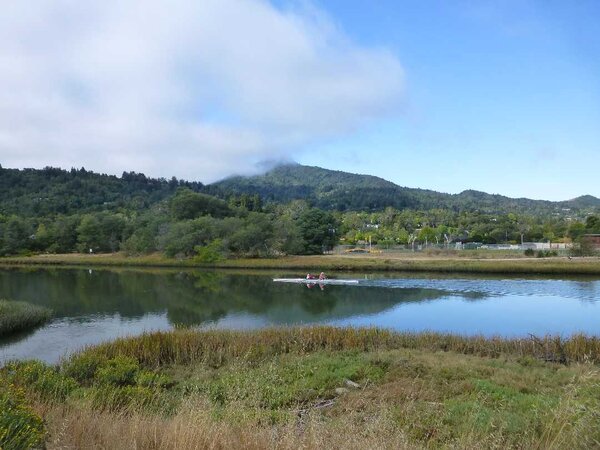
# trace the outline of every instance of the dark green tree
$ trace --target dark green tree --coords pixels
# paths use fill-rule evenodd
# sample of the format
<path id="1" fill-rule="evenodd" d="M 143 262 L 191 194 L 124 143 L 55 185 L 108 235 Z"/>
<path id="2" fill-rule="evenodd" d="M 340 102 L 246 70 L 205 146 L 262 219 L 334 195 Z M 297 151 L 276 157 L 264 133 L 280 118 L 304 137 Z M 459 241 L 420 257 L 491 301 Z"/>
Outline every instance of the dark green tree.
<path id="1" fill-rule="evenodd" d="M 304 242 L 302 252 L 304 254 L 320 254 L 327 250 L 331 249 L 338 241 L 337 231 L 338 225 L 334 217 L 331 213 L 315 208 L 311 208 L 302 214 L 298 220 L 298 227 L 302 238 Z"/>

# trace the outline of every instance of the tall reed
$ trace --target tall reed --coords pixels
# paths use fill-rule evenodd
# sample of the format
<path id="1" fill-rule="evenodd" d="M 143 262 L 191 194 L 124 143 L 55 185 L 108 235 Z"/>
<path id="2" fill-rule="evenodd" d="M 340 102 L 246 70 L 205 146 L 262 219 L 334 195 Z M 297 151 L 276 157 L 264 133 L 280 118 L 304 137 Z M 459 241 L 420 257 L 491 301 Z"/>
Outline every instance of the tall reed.
<path id="1" fill-rule="evenodd" d="M 0 336 L 6 335 L 32 328 L 42 324 L 49 320 L 52 315 L 52 311 L 50 309 L 24 302 L 0 300 Z"/>
<path id="2" fill-rule="evenodd" d="M 490 357 L 498 357 L 504 354 L 520 357 L 532 357 L 552 362 L 564 363 L 581 362 L 600 363 L 600 338 L 581 334 L 568 337 L 552 336 L 505 339 L 498 337 L 464 336 L 431 332 L 395 332 L 374 328 L 340 328 L 324 326 L 312 327 L 274 328 L 251 332 L 237 331 L 205 331 L 183 330 L 151 333 L 129 338 L 123 338 L 88 349 L 83 352 L 109 358 L 122 355 L 135 358 L 145 367 L 156 367 L 173 364 L 203 363 L 217 367 L 236 357 L 250 362 L 263 360 L 274 355 L 293 353 L 300 354 L 321 351 L 355 350 L 360 351 L 385 350 L 406 348 L 436 351 L 446 351 Z"/>

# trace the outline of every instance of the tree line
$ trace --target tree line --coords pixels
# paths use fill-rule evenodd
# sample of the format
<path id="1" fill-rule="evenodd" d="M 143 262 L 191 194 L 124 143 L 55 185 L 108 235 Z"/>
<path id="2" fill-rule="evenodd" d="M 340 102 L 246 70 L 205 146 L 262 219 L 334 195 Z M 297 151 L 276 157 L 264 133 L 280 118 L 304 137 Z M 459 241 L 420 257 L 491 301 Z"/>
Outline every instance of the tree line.
<path id="1" fill-rule="evenodd" d="M 227 201 L 186 188 L 179 188 L 171 198 L 157 203 L 147 210 L 96 211 L 82 214 L 58 215 L 43 217 L 23 217 L 16 215 L 0 215 L 0 255 L 28 254 L 41 252 L 58 253 L 78 252 L 91 253 L 113 252 L 121 250 L 131 254 L 146 254 L 154 252 L 162 252 L 170 257 L 189 257 L 198 255 L 207 259 L 232 256 L 245 256 L 256 257 L 283 254 L 308 254 L 321 253 L 335 245 L 338 240 L 336 219 L 332 213 L 313 208 L 304 202 L 293 202 L 287 205 L 273 205 L 269 208 L 262 208 L 257 198 L 232 197 Z"/>
<path id="2" fill-rule="evenodd" d="M 259 257 L 286 254 L 317 254 L 339 243 L 352 244 L 368 241 L 379 245 L 446 244 L 457 242 L 477 242 L 485 244 L 516 243 L 532 241 L 579 242 L 587 234 L 600 234 L 600 216 L 592 213 L 580 218 L 552 213 L 492 212 L 485 210 L 465 210 L 450 208 L 417 209 L 385 207 L 375 211 L 352 211 L 326 210 L 307 200 L 269 201 L 255 193 L 223 190 L 175 179 L 153 179 L 134 172 L 124 172 L 121 177 L 98 174 L 81 169 L 62 170 L 53 168 L 16 170 L 0 167 L 0 255 L 83 252 L 92 253 L 123 251 L 134 255 L 161 252 L 170 257 L 195 257 L 204 260 L 241 256 Z"/>

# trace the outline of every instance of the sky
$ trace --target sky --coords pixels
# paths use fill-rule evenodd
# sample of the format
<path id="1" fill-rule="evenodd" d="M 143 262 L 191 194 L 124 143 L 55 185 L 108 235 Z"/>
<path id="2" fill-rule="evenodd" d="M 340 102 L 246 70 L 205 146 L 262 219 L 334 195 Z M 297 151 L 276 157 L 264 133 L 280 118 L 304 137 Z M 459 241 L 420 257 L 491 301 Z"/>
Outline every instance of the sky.
<path id="1" fill-rule="evenodd" d="M 110 174 L 134 171 L 157 177 L 175 177 L 209 183 L 234 174 L 253 174 L 283 161 L 380 176 L 400 185 L 456 193 L 469 188 L 516 197 L 562 200 L 585 194 L 599 196 L 598 163 L 600 156 L 600 1 L 500 0 L 411 1 L 303 0 L 39 0 L 35 2 L 4 0 L 0 21 L 0 164 L 4 167 L 78 167 Z"/>

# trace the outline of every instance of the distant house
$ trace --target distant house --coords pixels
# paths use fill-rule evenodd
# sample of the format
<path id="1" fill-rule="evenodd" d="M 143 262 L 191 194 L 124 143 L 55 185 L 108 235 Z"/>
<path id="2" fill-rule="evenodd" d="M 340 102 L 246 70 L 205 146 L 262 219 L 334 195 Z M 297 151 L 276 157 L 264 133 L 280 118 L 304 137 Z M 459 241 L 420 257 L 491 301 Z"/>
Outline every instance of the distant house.
<path id="1" fill-rule="evenodd" d="M 586 241 L 592 244 L 595 248 L 600 249 L 600 234 L 585 234 L 583 237 Z"/>

